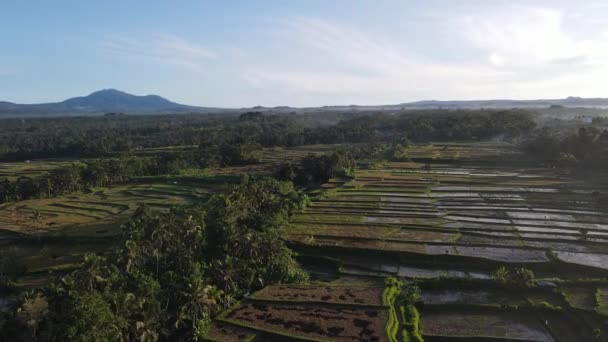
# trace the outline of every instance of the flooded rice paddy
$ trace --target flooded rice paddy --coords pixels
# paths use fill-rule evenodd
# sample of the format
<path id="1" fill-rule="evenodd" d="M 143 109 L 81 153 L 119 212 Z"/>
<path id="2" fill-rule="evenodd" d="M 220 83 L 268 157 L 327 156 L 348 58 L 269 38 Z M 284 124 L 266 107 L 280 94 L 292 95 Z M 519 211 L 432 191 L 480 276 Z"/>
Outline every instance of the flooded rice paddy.
<path id="1" fill-rule="evenodd" d="M 594 180 L 562 175 L 537 165 L 517 163 L 501 158 L 514 152 L 484 147 L 460 159 L 429 164 L 385 162 L 381 168 L 356 170 L 354 181 L 347 186 L 338 186 L 314 200 L 311 206 L 293 219 L 288 239 L 305 260 L 317 260 L 317 267 L 326 268 L 338 282 L 342 279 L 382 279 L 392 276 L 420 285 L 422 292 L 419 329 L 424 338 L 438 341 L 470 338 L 498 340 L 547 341 L 582 341 L 606 338 L 608 331 L 608 299 L 603 298 L 604 289 L 608 289 L 608 209 L 597 201 L 597 193 L 608 193 L 606 185 L 590 183 Z M 513 272 L 522 266 L 534 272 L 537 284 L 533 292 L 514 289 L 496 282 L 493 275 L 502 265 Z"/>

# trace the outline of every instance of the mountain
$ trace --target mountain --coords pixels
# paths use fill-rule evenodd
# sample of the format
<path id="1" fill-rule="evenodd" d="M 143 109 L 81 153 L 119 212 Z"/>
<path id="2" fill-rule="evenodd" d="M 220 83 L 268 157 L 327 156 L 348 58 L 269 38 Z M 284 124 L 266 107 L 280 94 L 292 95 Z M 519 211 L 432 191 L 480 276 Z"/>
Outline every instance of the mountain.
<path id="1" fill-rule="evenodd" d="M 104 89 L 85 96 L 71 98 L 61 102 L 36 104 L 18 104 L 0 101 L 0 117 L 100 115 L 107 113 L 146 114 L 195 113 L 208 113 L 237 112 L 250 110 L 280 113 L 322 111 L 389 111 L 427 109 L 471 109 L 546 108 L 562 107 L 567 108 L 608 108 L 608 98 L 590 98 L 570 97 L 563 99 L 515 100 L 481 100 L 459 101 L 439 101 L 435 100 L 411 102 L 398 104 L 369 106 L 361 105 L 341 105 L 317 107 L 299 108 L 285 106 L 241 108 L 226 109 L 190 106 L 176 103 L 156 95 L 137 96 L 113 89 Z"/>
<path id="2" fill-rule="evenodd" d="M 427 108 L 443 108 L 456 109 L 465 108 L 469 109 L 482 108 L 533 108 L 558 107 L 574 107 L 603 108 L 608 107 L 608 98 L 591 98 L 570 97 L 563 99 L 550 99 L 528 100 L 482 100 L 460 101 L 421 101 L 401 104 L 400 106 L 410 109 Z"/>
<path id="3" fill-rule="evenodd" d="M 559 107 L 568 108 L 595 108 L 608 109 L 608 98 L 591 98 L 570 97 L 563 99 L 514 100 L 503 99 L 495 100 L 471 100 L 449 101 L 429 100 L 403 103 L 391 105 L 365 106 L 352 105 L 348 106 L 325 106 L 320 109 L 328 111 L 341 111 L 384 110 L 392 110 L 390 111 L 403 110 L 438 109 L 449 109 L 453 110 L 462 109 L 510 109 L 514 108 L 531 109 L 542 109 Z"/>
<path id="4" fill-rule="evenodd" d="M 68 108 L 77 110 L 88 111 L 148 111 L 169 110 L 190 107 L 175 103 L 156 95 L 137 96 L 116 90 L 112 89 L 96 91 L 88 96 L 72 98 L 59 103 Z"/>
<path id="5" fill-rule="evenodd" d="M 94 92 L 86 96 L 70 98 L 61 102 L 36 104 L 17 104 L 9 102 L 0 102 L 0 115 L 5 116 L 17 115 L 30 116 L 34 116 L 51 115 L 55 116 L 64 115 L 96 115 L 111 112 L 117 113 L 138 114 L 171 113 L 204 112 L 211 110 L 210 108 L 189 106 L 176 103 L 156 95 L 137 96 L 128 93 L 113 89 L 107 89 Z"/>
<path id="6" fill-rule="evenodd" d="M 528 109 L 573 108 L 608 109 L 608 98 L 591 98 L 569 97 L 564 99 L 511 100 L 507 99 L 489 100 L 471 100 L 449 101 L 430 100 L 384 105 L 334 105 L 318 107 L 299 108 L 285 107 L 254 107 L 253 110 L 280 112 L 325 111 L 392 111 L 411 110 L 434 109 L 448 109 L 452 110 L 463 109 L 508 109 L 517 108 Z"/>

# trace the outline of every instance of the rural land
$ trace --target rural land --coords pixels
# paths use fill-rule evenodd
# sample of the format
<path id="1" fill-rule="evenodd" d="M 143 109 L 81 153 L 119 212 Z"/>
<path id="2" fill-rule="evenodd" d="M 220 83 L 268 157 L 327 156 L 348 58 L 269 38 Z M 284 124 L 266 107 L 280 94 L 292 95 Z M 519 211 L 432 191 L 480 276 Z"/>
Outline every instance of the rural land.
<path id="1" fill-rule="evenodd" d="M 184 106 L 157 96 L 135 96 L 116 90 L 103 90 L 87 96 L 37 106 L 0 102 L 0 341 L 442 341 L 608 341 L 608 108 L 608 100 L 576 98 L 526 101 L 429 101 L 385 106 L 265 107 L 224 109 Z"/>

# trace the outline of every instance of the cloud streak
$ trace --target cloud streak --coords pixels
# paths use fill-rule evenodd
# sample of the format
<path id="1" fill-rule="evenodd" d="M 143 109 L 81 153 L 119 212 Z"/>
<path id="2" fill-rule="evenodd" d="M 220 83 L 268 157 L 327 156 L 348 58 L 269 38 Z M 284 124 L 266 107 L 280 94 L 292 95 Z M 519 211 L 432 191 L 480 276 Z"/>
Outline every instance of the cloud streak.
<path id="1" fill-rule="evenodd" d="M 405 44 L 370 31 L 319 18 L 300 17 L 280 22 L 278 30 L 283 40 L 280 45 L 297 47 L 300 51 L 307 51 L 305 62 L 269 66 L 251 65 L 243 72 L 243 79 L 257 89 L 311 98 L 322 95 L 350 103 L 361 103 L 363 98 L 372 103 L 382 103 L 432 98 L 456 98 L 460 99 L 512 97 L 516 98 L 547 97 L 575 95 L 581 90 L 590 95 L 601 96 L 603 89 L 599 80 L 608 78 L 608 45 L 601 31 L 595 35 L 588 35 L 582 39 L 567 31 L 564 14 L 558 9 L 515 5 L 502 8 L 494 7 L 472 13 L 468 12 L 439 14 L 443 34 L 456 43 L 460 50 L 475 52 L 476 57 L 455 61 L 449 58 L 425 59 Z M 442 46 L 437 46 L 436 55 L 442 56 Z"/>
<path id="2" fill-rule="evenodd" d="M 129 37 L 125 36 L 108 38 L 102 44 L 103 49 L 108 52 L 114 54 L 127 57 L 181 67 L 196 71 L 204 71 L 207 64 L 218 57 L 217 53 L 201 45 L 178 36 L 167 34 L 155 34 L 137 37 Z"/>
<path id="3" fill-rule="evenodd" d="M 245 73 L 244 79 L 256 87 L 276 91 L 284 91 L 309 95 L 323 95 L 342 96 L 342 101 L 353 102 L 360 102 L 362 98 L 369 98 L 373 102 L 384 103 L 391 101 L 425 98 L 433 94 L 437 95 L 449 93 L 462 95 L 469 86 L 465 85 L 458 92 L 452 89 L 453 83 L 466 77 L 479 83 L 485 83 L 501 76 L 503 72 L 487 66 L 457 65 L 435 63 L 418 59 L 406 49 L 388 40 L 382 40 L 360 30 L 316 18 L 297 18 L 286 23 L 281 30 L 291 40 L 301 45 L 310 52 L 308 65 L 328 64 L 328 68 L 320 68 L 316 70 L 302 70 L 303 65 L 295 65 L 280 69 L 276 67 L 263 69 L 253 69 Z"/>
<path id="4" fill-rule="evenodd" d="M 608 13 L 608 7 L 557 5 L 553 2 L 527 2 L 514 0 L 507 2 L 490 2 L 476 7 L 455 5 L 421 9 L 396 26 L 345 18 L 344 21 L 316 16 L 287 16 L 282 19 L 263 20 L 249 32 L 239 32 L 238 38 L 216 40 L 229 44 L 208 46 L 182 36 L 166 34 L 108 36 L 101 45 L 106 54 L 147 64 L 146 67 L 171 66 L 171 74 L 179 78 L 195 73 L 204 75 L 200 82 L 211 82 L 218 87 L 201 84 L 210 93 L 217 91 L 231 101 L 240 96 L 251 101 L 263 101 L 267 104 L 313 105 L 334 104 L 381 104 L 430 99 L 528 98 L 578 96 L 607 96 L 602 85 L 608 74 L 608 23 L 602 20 Z"/>
<path id="5" fill-rule="evenodd" d="M 473 47 L 485 50 L 492 56 L 499 56 L 503 61 L 501 67 L 515 67 L 529 69 L 557 66 L 576 65 L 582 66 L 605 61 L 608 52 L 606 44 L 600 41 L 595 41 L 588 37 L 584 39 L 576 39 L 566 32 L 564 28 L 564 18 L 561 12 L 557 10 L 520 7 L 514 7 L 499 11 L 483 12 L 474 16 L 470 15 L 458 20 L 454 26 L 458 28 L 457 32 L 461 32 L 464 40 L 469 42 Z"/>

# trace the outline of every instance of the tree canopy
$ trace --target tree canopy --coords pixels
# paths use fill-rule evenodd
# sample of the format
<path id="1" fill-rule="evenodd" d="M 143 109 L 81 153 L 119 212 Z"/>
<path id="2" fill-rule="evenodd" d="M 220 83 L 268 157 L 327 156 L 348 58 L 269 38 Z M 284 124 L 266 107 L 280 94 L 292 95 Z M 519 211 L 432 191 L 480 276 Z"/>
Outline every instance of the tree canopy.
<path id="1" fill-rule="evenodd" d="M 271 179 L 253 179 L 227 193 L 214 196 L 203 208 L 176 208 L 164 213 L 141 207 L 124 227 L 122 236 L 113 255 L 106 257 L 90 254 L 86 256 L 80 268 L 58 280 L 43 291 L 22 299 L 20 313 L 29 308 L 31 314 L 10 316 L 0 339 L 11 340 L 27 340 L 34 339 L 79 341 L 118 340 L 198 340 L 204 337 L 213 316 L 234 303 L 235 299 L 269 284 L 307 281 L 307 274 L 303 272 L 282 238 L 283 230 L 289 216 L 306 204 L 306 196 L 295 191 L 292 184 Z M 33 300 L 45 310 L 31 310 Z"/>

